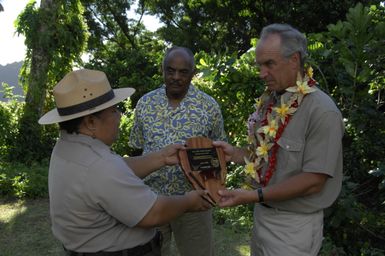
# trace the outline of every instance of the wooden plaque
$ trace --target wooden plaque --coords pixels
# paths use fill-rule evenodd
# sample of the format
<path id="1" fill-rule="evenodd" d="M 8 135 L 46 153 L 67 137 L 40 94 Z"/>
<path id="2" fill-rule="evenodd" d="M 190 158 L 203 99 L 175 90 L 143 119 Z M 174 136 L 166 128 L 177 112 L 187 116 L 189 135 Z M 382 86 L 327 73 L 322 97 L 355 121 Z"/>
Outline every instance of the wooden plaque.
<path id="1" fill-rule="evenodd" d="M 200 189 L 207 190 L 209 193 L 206 198 L 212 205 L 216 205 L 220 198 L 217 191 L 225 188 L 225 182 L 227 172 L 224 154 L 221 148 L 213 147 L 211 139 L 204 137 L 194 137 L 188 139 L 185 144 L 187 149 L 179 151 L 179 156 L 182 169 L 186 177 L 195 189 Z"/>

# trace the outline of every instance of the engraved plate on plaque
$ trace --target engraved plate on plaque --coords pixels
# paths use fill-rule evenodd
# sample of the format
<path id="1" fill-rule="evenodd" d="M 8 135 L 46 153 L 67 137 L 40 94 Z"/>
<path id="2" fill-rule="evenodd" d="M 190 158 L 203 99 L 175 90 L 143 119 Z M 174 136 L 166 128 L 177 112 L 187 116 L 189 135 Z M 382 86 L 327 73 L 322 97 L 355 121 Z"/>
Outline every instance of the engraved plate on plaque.
<path id="1" fill-rule="evenodd" d="M 192 149 L 187 149 L 187 154 L 192 171 L 220 171 L 220 165 L 216 149 L 214 148 L 196 148 Z"/>

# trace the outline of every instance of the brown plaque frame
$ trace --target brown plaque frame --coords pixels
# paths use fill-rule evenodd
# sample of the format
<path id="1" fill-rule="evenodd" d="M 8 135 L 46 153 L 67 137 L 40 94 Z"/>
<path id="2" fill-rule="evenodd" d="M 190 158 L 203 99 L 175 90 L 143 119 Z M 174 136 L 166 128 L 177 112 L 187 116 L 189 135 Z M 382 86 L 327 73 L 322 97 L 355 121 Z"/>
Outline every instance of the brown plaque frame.
<path id="1" fill-rule="evenodd" d="M 212 140 L 206 137 L 201 136 L 197 137 L 193 137 L 188 139 L 185 144 L 187 150 L 183 150 L 178 151 L 179 157 L 182 169 L 186 177 L 191 184 L 195 189 L 203 189 L 209 192 L 205 199 L 211 203 L 212 205 L 216 205 L 219 200 L 220 196 L 218 195 L 217 191 L 225 188 L 225 184 L 227 172 L 225 157 L 222 148 L 216 147 L 214 148 L 212 144 Z M 190 149 L 215 149 L 219 162 L 219 169 L 208 170 L 202 171 L 197 170 L 193 170 L 190 163 L 187 151 Z"/>

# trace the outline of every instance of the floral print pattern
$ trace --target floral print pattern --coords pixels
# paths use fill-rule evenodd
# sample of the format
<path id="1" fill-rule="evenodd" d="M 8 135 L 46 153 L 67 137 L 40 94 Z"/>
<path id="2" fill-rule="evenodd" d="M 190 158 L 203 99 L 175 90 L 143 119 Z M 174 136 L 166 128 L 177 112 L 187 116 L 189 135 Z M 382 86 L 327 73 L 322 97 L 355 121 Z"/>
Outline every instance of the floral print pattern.
<path id="1" fill-rule="evenodd" d="M 226 137 L 223 126 L 223 120 L 220 108 L 216 101 L 210 96 L 191 85 L 185 97 L 177 108 L 174 109 L 168 105 L 168 100 L 166 93 L 165 84 L 161 87 L 146 94 L 138 101 L 135 112 L 134 125 L 131 132 L 130 139 L 130 143 L 133 147 L 143 149 L 143 154 L 156 151 L 170 144 L 177 143 L 184 143 L 188 138 L 196 136 L 203 136 L 208 137 L 213 140 L 226 140 Z M 169 195 L 182 194 L 192 189 L 179 166 L 166 166 L 146 177 L 145 182 L 152 187 L 154 191 L 160 194 Z"/>

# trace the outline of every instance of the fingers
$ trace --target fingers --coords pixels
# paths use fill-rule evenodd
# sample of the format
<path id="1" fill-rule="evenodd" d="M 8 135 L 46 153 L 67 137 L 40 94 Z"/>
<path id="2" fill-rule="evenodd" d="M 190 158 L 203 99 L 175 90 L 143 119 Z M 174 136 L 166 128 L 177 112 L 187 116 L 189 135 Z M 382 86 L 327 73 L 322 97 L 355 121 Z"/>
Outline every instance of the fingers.
<path id="1" fill-rule="evenodd" d="M 195 190 L 197 194 L 198 193 L 200 196 L 204 196 L 208 194 L 208 191 L 207 190 L 203 190 L 197 189 L 199 190 Z"/>
<path id="2" fill-rule="evenodd" d="M 221 208 L 230 207 L 234 205 L 229 201 L 220 201 L 219 203 L 218 201 L 218 206 Z"/>
<path id="3" fill-rule="evenodd" d="M 234 191 L 230 190 L 219 190 L 218 193 L 221 196 L 219 202 L 218 201 L 218 206 L 222 208 L 225 207 L 235 206 L 234 205 Z"/>
<path id="4" fill-rule="evenodd" d="M 204 199 L 211 207 L 209 208 L 214 207 L 215 207 L 216 203 L 215 202 L 210 196 L 208 193 L 206 196 L 201 196 L 203 200 Z"/>
<path id="5" fill-rule="evenodd" d="M 172 144 L 174 148 L 178 150 L 183 149 L 187 148 L 184 146 L 186 145 L 180 144 Z"/>
<path id="6" fill-rule="evenodd" d="M 184 150 L 185 148 L 186 147 L 182 144 L 178 144 L 176 143 L 174 144 L 170 144 L 164 147 L 163 150 L 164 150 L 166 155 L 174 154 L 179 150 Z"/>
<path id="7" fill-rule="evenodd" d="M 184 145 L 182 144 L 169 144 L 162 150 L 162 154 L 164 158 L 165 165 L 172 165 L 179 164 L 180 162 L 178 155 L 178 151 L 180 150 L 184 150 L 186 149 Z"/>
<path id="8" fill-rule="evenodd" d="M 222 141 L 213 141 L 213 146 L 220 147 L 224 147 L 228 144 L 226 142 Z"/>
<path id="9" fill-rule="evenodd" d="M 224 197 L 231 196 L 232 192 L 230 190 L 224 189 L 226 190 L 219 190 L 218 193 L 221 197 Z"/>
<path id="10" fill-rule="evenodd" d="M 235 206 L 243 203 L 243 201 L 241 197 L 240 197 L 242 193 L 240 194 L 238 190 L 230 190 L 224 189 L 226 190 L 219 190 L 218 193 L 220 196 L 219 202 L 215 202 L 210 195 L 207 190 L 196 190 L 188 192 L 192 197 L 194 201 L 194 209 L 191 209 L 191 211 L 198 211 L 207 210 L 213 207 L 218 206 L 222 208 L 227 207 Z"/>
<path id="11" fill-rule="evenodd" d="M 207 190 L 196 190 L 197 192 L 201 197 L 203 199 L 207 202 L 212 206 L 215 206 L 215 200 L 212 198 Z"/>
<path id="12" fill-rule="evenodd" d="M 211 199 L 207 190 L 196 190 L 192 192 L 197 195 L 199 199 L 198 203 L 198 207 L 196 210 L 200 211 L 205 210 L 207 210 L 215 206 L 215 204 Z"/>
<path id="13" fill-rule="evenodd" d="M 215 204 L 205 197 L 203 196 L 200 197 L 204 200 L 203 205 L 203 209 L 201 210 L 207 210 L 215 206 Z"/>
<path id="14" fill-rule="evenodd" d="M 213 141 L 213 146 L 218 147 L 222 149 L 225 155 L 226 161 L 230 161 L 232 159 L 234 152 L 234 147 L 226 142 L 222 141 Z"/>

